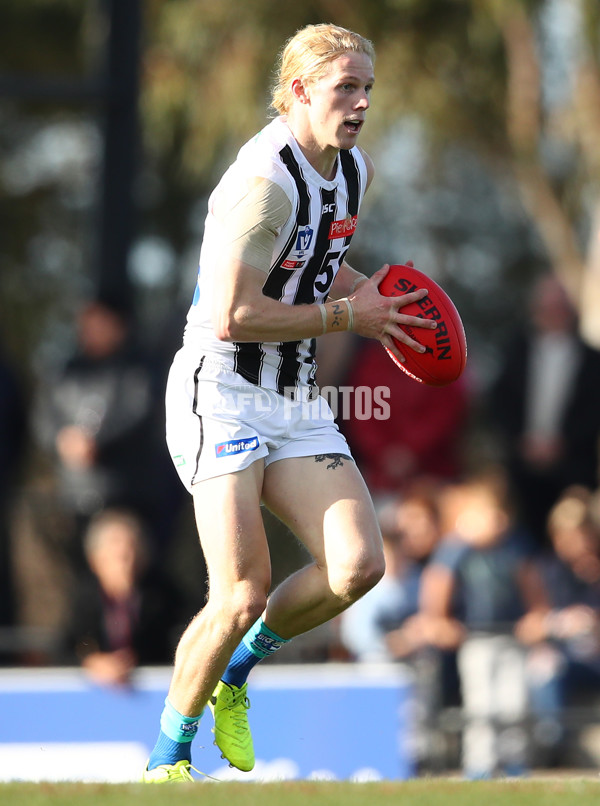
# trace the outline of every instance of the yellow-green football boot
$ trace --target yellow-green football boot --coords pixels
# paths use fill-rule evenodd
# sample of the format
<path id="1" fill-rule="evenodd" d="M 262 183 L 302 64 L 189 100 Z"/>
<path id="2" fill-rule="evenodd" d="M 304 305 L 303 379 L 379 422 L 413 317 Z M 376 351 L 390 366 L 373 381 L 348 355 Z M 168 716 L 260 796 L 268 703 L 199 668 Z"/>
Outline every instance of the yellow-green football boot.
<path id="1" fill-rule="evenodd" d="M 179 783 L 183 782 L 188 783 L 195 781 L 190 772 L 191 764 L 188 760 L 181 760 L 173 764 L 168 764 L 160 765 L 151 770 L 145 769 L 142 778 L 142 782 L 152 784 Z"/>
<path id="2" fill-rule="evenodd" d="M 247 697 L 247 682 L 241 688 L 220 681 L 209 700 L 208 704 L 214 718 L 215 724 L 213 730 L 215 737 L 215 743 L 221 751 L 223 757 L 228 761 L 230 765 L 244 771 L 251 771 L 255 764 L 255 757 L 252 737 L 247 716 L 250 703 Z"/>

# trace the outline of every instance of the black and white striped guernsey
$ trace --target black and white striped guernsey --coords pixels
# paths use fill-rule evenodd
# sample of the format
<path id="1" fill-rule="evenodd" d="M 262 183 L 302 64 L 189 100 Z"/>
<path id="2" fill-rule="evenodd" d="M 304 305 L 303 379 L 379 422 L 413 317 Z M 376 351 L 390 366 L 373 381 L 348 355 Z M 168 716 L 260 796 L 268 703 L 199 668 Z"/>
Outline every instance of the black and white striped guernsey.
<path id="1" fill-rule="evenodd" d="M 290 199 L 292 214 L 276 236 L 272 262 L 263 287 L 263 294 L 289 305 L 324 302 L 348 249 L 355 229 L 366 184 L 366 165 L 358 148 L 340 152 L 337 171 L 333 180 L 327 181 L 317 173 L 305 158 L 283 119 L 278 117 L 241 149 L 236 160 L 223 177 L 222 184 L 246 183 L 248 178 L 258 176 L 277 183 Z M 216 339 L 212 328 L 210 306 L 215 278 L 213 257 L 218 254 L 219 226 L 210 212 L 207 217 L 194 302 L 188 314 L 184 343 L 198 349 L 198 355 L 212 354 L 248 381 L 299 399 L 311 399 L 314 384 L 316 339 L 309 339 L 289 342 L 227 343 Z"/>

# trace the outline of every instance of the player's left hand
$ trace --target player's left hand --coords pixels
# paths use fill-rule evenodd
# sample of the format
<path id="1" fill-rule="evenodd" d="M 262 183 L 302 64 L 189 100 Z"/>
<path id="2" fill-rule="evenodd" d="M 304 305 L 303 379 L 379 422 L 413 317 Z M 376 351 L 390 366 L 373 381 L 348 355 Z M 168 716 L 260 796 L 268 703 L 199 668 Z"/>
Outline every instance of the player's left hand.
<path id="1" fill-rule="evenodd" d="M 380 294 L 379 285 L 389 270 L 389 264 L 386 264 L 370 278 L 359 286 L 353 295 L 349 298 L 354 310 L 354 331 L 363 336 L 377 339 L 401 361 L 405 359 L 394 343 L 393 338 L 419 353 L 424 352 L 425 348 L 410 336 L 400 325 L 417 328 L 433 329 L 437 326 L 434 320 L 423 317 L 410 316 L 402 314 L 401 310 L 404 306 L 422 299 L 429 293 L 425 288 L 396 297 L 390 297 Z"/>

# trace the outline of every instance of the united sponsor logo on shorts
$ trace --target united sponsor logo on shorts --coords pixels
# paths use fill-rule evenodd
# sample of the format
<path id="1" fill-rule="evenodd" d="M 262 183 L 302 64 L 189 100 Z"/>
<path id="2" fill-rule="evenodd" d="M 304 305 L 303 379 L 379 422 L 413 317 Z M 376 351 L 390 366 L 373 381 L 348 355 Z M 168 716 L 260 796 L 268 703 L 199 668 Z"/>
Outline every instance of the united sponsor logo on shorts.
<path id="1" fill-rule="evenodd" d="M 220 443 L 215 445 L 215 453 L 217 458 L 221 458 L 257 449 L 259 445 L 259 441 L 258 436 L 250 439 L 238 439 Z"/>
<path id="2" fill-rule="evenodd" d="M 353 235 L 356 229 L 357 223 L 357 214 L 351 217 L 331 222 L 329 230 L 328 239 L 330 240 L 338 238 L 347 237 Z"/>

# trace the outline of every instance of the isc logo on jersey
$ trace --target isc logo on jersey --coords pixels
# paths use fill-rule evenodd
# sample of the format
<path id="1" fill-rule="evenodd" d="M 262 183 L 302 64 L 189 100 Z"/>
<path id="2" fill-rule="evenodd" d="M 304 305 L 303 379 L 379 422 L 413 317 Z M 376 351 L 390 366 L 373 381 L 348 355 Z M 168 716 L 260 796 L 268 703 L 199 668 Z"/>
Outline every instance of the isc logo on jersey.
<path id="1" fill-rule="evenodd" d="M 257 449 L 259 445 L 259 440 L 257 436 L 251 439 L 238 439 L 220 443 L 215 445 L 215 453 L 217 458 L 221 458 Z"/>

